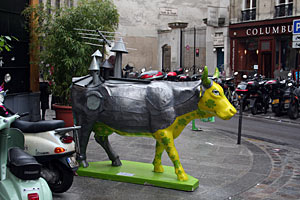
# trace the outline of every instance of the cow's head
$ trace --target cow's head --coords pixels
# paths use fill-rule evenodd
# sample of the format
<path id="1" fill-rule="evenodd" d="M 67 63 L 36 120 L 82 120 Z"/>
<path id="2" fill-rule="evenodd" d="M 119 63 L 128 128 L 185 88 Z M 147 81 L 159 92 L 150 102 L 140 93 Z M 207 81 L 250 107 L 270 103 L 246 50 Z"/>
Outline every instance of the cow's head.
<path id="1" fill-rule="evenodd" d="M 227 120 L 234 116 L 234 115 L 237 111 L 236 110 L 228 100 L 225 96 L 224 93 L 223 88 L 218 84 L 208 78 L 208 71 L 206 66 L 204 70 L 202 77 L 202 83 L 200 95 L 202 95 L 198 104 L 199 109 L 207 112 L 211 114 L 211 115 L 215 115 L 224 120 Z"/>

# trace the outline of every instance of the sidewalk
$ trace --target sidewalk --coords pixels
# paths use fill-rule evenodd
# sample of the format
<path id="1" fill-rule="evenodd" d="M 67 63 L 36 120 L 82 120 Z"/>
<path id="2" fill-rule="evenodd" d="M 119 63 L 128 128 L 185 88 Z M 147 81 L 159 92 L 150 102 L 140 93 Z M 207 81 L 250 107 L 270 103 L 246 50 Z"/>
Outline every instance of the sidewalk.
<path id="1" fill-rule="evenodd" d="M 260 141 L 250 140 L 244 139 L 241 146 L 236 144 L 236 137 L 215 130 L 207 126 L 201 126 L 203 131 L 193 131 L 191 122 L 184 130 L 182 134 L 174 141 L 179 154 L 181 162 L 187 174 L 199 179 L 199 187 L 193 192 L 187 192 L 144 185 L 139 185 L 85 177 L 75 177 L 73 185 L 66 193 L 60 194 L 53 194 L 54 200 L 62 199 L 67 200 L 76 200 L 83 199 L 87 200 L 116 199 L 124 200 L 135 199 L 174 199 L 178 200 L 193 199 L 208 199 L 206 200 L 232 199 L 300 199 L 300 150 L 290 149 Z M 122 160 L 126 160 L 150 163 L 152 163 L 155 150 L 155 140 L 151 138 L 133 137 L 125 137 L 114 134 L 109 138 L 113 148 L 119 155 Z M 92 135 L 87 150 L 88 161 L 100 161 L 108 160 L 107 156 L 103 149 L 97 144 Z M 162 159 L 162 164 L 172 166 L 172 164 L 165 152 Z M 53 111 L 47 110 L 47 118 L 53 118 Z"/>

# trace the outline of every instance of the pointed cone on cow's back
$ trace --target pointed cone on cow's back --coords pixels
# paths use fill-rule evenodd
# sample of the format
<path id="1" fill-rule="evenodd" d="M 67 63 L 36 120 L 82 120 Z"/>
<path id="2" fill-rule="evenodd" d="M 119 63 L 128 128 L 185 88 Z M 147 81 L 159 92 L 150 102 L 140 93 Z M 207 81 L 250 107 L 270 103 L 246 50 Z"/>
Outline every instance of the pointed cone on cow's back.
<path id="1" fill-rule="evenodd" d="M 207 66 L 205 66 L 203 72 L 201 80 L 202 80 L 202 84 L 205 88 L 209 88 L 211 85 L 211 81 L 208 77 L 208 70 Z"/>
<path id="2" fill-rule="evenodd" d="M 99 63 L 97 61 L 95 56 L 93 56 L 92 61 L 88 70 L 91 71 L 99 71 L 100 69 Z"/>

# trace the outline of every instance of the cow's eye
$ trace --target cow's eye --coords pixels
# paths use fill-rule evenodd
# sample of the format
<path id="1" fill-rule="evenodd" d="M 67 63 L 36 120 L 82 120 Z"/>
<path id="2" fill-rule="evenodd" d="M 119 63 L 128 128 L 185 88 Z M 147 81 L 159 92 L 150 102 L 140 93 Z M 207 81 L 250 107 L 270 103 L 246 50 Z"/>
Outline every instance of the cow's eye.
<path id="1" fill-rule="evenodd" d="M 220 94 L 218 90 L 214 90 L 212 91 L 214 95 L 219 96 Z"/>

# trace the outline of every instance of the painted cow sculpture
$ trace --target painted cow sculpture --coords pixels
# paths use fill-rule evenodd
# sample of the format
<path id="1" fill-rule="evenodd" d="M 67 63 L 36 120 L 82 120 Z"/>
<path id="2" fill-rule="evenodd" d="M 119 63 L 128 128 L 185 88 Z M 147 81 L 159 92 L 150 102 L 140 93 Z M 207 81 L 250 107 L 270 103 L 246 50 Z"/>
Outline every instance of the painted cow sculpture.
<path id="1" fill-rule="evenodd" d="M 228 120 L 236 113 L 236 109 L 231 105 L 224 95 L 222 87 L 208 78 L 208 72 L 206 67 L 202 76 L 202 80 L 190 82 L 179 82 L 155 81 L 148 83 L 137 83 L 111 80 L 97 85 L 89 85 L 92 81 L 91 77 L 73 84 L 72 87 L 72 106 L 76 125 L 82 126 L 79 132 L 79 137 L 80 153 L 77 157 L 78 161 L 82 163 L 84 167 L 88 167 L 88 163 L 86 160 L 86 151 L 91 131 L 95 131 L 95 139 L 105 150 L 113 166 L 120 166 L 121 162 L 118 155 L 114 151 L 109 143 L 108 136 L 114 132 L 121 135 L 127 135 L 150 136 L 156 139 L 156 147 L 155 156 L 153 162 L 154 168 L 154 172 L 163 172 L 164 170 L 160 160 L 165 149 L 170 159 L 172 160 L 178 180 L 183 181 L 187 180 L 188 178 L 180 162 L 177 150 L 174 145 L 174 139 L 178 137 L 187 124 L 193 119 L 217 116 L 222 119 Z"/>

